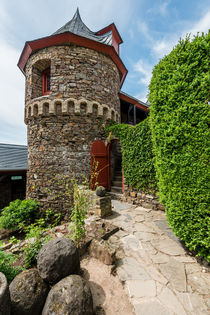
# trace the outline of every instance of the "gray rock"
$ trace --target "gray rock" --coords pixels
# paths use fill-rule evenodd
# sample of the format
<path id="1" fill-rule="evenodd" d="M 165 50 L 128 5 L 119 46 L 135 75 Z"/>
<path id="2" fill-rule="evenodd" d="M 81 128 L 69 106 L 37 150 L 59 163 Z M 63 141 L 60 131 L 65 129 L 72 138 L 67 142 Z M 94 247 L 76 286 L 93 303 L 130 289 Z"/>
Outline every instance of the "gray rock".
<path id="1" fill-rule="evenodd" d="M 11 309 L 10 300 L 9 291 L 8 287 L 7 280 L 4 274 L 0 272 L 0 315 L 9 315 L 10 313 L 10 307 Z"/>
<path id="2" fill-rule="evenodd" d="M 78 250 L 72 240 L 68 238 L 64 238 L 60 239 L 54 239 L 45 244 L 40 251 L 38 255 L 37 263 L 37 267 L 41 277 L 45 280 L 51 284 L 55 284 L 63 278 L 71 274 L 79 273 L 78 272 L 80 268 L 79 255 Z"/>
<path id="3" fill-rule="evenodd" d="M 19 315 L 37 315 L 41 313 L 44 304 L 49 290 L 47 285 L 40 276 L 37 269 L 31 269 L 22 272 L 14 278 L 9 287 L 11 300 L 11 306 L 12 314 Z"/>
<path id="4" fill-rule="evenodd" d="M 98 186 L 96 190 L 96 195 L 100 197 L 104 197 L 106 193 L 106 191 L 104 187 L 102 186 Z"/>
<path id="5" fill-rule="evenodd" d="M 93 304 L 91 292 L 89 287 L 84 279 L 77 275 L 70 275 L 62 280 L 52 287 L 49 293 L 44 307 L 41 315 L 49 315 L 53 314 L 60 315 L 93 315 Z"/>

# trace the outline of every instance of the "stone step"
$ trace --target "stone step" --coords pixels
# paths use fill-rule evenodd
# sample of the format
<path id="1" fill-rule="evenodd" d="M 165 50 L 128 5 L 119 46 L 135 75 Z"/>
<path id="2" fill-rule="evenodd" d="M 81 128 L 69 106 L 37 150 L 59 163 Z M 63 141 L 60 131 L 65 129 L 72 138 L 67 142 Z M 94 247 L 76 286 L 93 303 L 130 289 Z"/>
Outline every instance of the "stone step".
<path id="1" fill-rule="evenodd" d="M 122 181 L 122 175 L 118 175 L 120 176 L 114 176 L 113 182 L 114 181 Z"/>
<path id="2" fill-rule="evenodd" d="M 118 180 L 114 180 L 112 183 L 113 186 L 118 187 L 122 187 L 122 180 L 116 181 Z"/>
<path id="3" fill-rule="evenodd" d="M 123 193 L 122 192 L 122 187 L 111 186 L 111 192 Z"/>

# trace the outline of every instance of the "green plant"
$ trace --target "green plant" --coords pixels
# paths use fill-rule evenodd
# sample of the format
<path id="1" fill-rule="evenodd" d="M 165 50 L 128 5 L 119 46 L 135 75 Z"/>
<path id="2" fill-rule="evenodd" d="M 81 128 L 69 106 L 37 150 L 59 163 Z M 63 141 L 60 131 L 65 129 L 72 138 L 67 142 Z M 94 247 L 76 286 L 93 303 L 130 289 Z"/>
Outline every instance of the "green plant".
<path id="1" fill-rule="evenodd" d="M 12 243 L 14 245 L 18 243 L 19 241 L 15 236 L 11 236 L 9 240 L 9 243 Z"/>
<path id="2" fill-rule="evenodd" d="M 114 134 L 120 141 L 122 153 L 122 161 L 125 183 L 130 186 L 137 190 L 145 191 L 156 192 L 157 188 L 157 184 L 155 171 L 154 164 L 154 155 L 152 149 L 151 131 L 149 125 L 148 118 L 143 121 L 135 126 L 131 126 L 124 124 L 110 125 L 112 126 L 107 127 L 107 130 L 112 131 Z"/>
<path id="3" fill-rule="evenodd" d="M 45 226 L 51 226 L 53 227 L 58 225 L 61 221 L 63 216 L 62 213 L 55 213 L 51 208 L 46 211 L 44 216 Z"/>
<path id="4" fill-rule="evenodd" d="M 151 105 L 150 120 L 155 157 L 155 165 L 157 173 L 159 192 L 161 200 L 165 207 L 168 221 L 176 235 L 185 242 L 186 246 L 191 250 L 195 251 L 199 255 L 210 261 L 210 214 L 209 207 L 210 191 L 209 186 L 210 180 L 209 176 L 210 172 L 209 153 L 210 143 L 209 122 L 210 114 L 208 102 L 209 98 L 209 53 L 210 33 L 195 36 L 191 41 L 189 36 L 179 42 L 169 55 L 165 57 L 155 66 L 149 89 L 149 100 Z"/>
<path id="5" fill-rule="evenodd" d="M 71 217 L 71 221 L 72 221 L 70 225 L 71 231 L 71 236 L 73 240 L 75 240 L 76 244 L 79 246 L 81 242 L 85 235 L 85 221 L 88 209 L 91 203 L 90 198 L 90 193 L 87 189 L 87 185 L 85 186 L 79 186 L 76 180 L 74 180 L 72 185 L 73 187 L 73 193 L 74 205 L 72 211 Z"/>
<path id="6" fill-rule="evenodd" d="M 13 266 L 12 264 L 16 262 L 18 258 L 19 257 L 15 255 L 4 251 L 3 252 L 0 248 L 0 272 L 4 273 L 6 277 L 9 282 L 13 280 L 13 279 L 19 272 L 23 270 L 24 269 L 18 266 Z"/>
<path id="7" fill-rule="evenodd" d="M 22 200 L 22 201 L 17 199 L 16 201 L 10 202 L 9 206 L 6 207 L 2 210 L 0 218 L 0 225 L 2 228 L 16 230 L 28 225 L 34 221 L 40 214 L 38 210 L 38 202 L 34 200 Z"/>
<path id="8" fill-rule="evenodd" d="M 33 224 L 29 226 L 27 230 L 26 239 L 34 238 L 35 239 L 24 248 L 24 257 L 25 267 L 27 268 L 36 263 L 38 253 L 44 244 L 49 241 L 50 237 L 50 236 L 46 234 L 47 229 L 35 224 Z"/>

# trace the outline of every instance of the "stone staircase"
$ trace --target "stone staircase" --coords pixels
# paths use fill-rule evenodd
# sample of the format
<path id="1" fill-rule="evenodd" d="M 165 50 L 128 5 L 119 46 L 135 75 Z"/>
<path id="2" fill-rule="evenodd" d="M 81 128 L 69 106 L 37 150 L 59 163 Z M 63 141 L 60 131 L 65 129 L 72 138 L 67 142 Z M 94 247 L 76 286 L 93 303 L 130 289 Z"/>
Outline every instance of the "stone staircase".
<path id="1" fill-rule="evenodd" d="M 117 142 L 116 147 L 115 156 L 116 160 L 114 172 L 114 176 L 112 181 L 111 184 L 111 192 L 116 193 L 122 193 L 122 167 L 121 162 L 122 156 L 120 144 L 121 143 Z"/>

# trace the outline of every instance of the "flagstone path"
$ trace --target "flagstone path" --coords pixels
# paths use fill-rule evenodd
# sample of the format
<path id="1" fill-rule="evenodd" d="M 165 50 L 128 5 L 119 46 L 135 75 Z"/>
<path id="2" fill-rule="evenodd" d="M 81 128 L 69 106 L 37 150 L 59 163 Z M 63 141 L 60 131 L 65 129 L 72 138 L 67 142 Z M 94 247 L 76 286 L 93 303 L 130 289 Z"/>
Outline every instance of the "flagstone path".
<path id="1" fill-rule="evenodd" d="M 210 277 L 209 268 L 200 265 L 195 258 L 189 255 L 179 241 L 174 235 L 166 222 L 165 213 L 161 211 L 156 211 L 113 200 L 114 213 L 106 220 L 122 228 L 119 231 L 109 238 L 109 243 L 116 248 L 118 261 L 116 271 L 124 286 L 137 315 L 170 315 L 174 314 L 181 315 L 188 314 L 203 315 L 210 314 Z"/>

